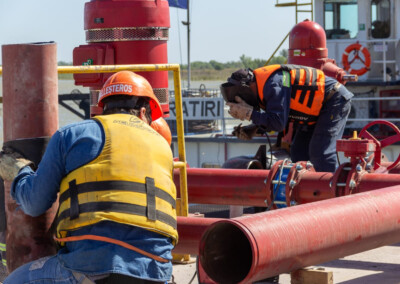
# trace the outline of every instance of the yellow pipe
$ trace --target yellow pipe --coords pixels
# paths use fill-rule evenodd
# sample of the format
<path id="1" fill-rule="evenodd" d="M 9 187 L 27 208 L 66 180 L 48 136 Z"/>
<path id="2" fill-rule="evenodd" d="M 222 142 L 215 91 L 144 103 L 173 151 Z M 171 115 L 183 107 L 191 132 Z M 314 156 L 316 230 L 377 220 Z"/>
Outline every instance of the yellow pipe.
<path id="1" fill-rule="evenodd" d="M 125 70 L 129 70 L 135 72 L 158 71 L 175 71 L 180 69 L 179 64 L 148 64 L 136 65 L 130 64 L 132 65 L 102 65 L 68 66 L 59 66 L 57 69 L 59 74 L 72 73 L 78 74 L 81 73 L 103 73 L 116 72 Z"/>
<path id="2" fill-rule="evenodd" d="M 180 216 L 188 216 L 188 203 L 187 182 L 186 159 L 185 147 L 184 134 L 182 99 L 181 85 L 180 74 L 180 70 L 179 65 L 177 65 L 178 69 L 174 70 L 174 81 L 175 99 L 176 117 L 178 140 L 178 144 L 179 160 L 185 164 L 180 168 L 180 192 L 181 204 L 180 208 L 181 212 L 180 211 Z"/>
<path id="3" fill-rule="evenodd" d="M 182 168 L 186 166 L 187 165 L 183 162 L 177 161 L 175 161 L 173 165 L 175 169 L 176 168 Z"/>
<path id="4" fill-rule="evenodd" d="M 125 70 L 129 70 L 134 72 L 157 71 L 174 71 L 180 69 L 179 64 L 143 64 L 141 65 L 104 65 L 66 66 L 58 66 L 57 68 L 58 74 L 65 74 L 72 73 L 76 74 L 85 73 L 103 73 L 116 72 Z M 0 76 L 2 73 L 2 67 L 0 67 Z"/>

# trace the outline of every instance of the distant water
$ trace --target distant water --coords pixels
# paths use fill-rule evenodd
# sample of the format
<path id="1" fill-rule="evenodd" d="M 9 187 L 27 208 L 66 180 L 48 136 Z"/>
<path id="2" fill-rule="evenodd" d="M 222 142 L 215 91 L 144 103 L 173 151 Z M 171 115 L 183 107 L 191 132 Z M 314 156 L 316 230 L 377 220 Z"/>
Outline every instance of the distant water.
<path id="1" fill-rule="evenodd" d="M 83 93 L 89 93 L 89 88 L 85 88 L 80 86 L 75 86 L 73 80 L 60 80 L 58 83 L 59 94 L 68 94 L 76 90 L 78 90 Z M 59 106 L 59 126 L 61 127 L 71 123 L 81 121 L 82 119 L 68 110 L 61 106 Z M 201 83 L 202 85 L 203 83 L 206 89 L 214 89 L 219 88 L 219 85 L 223 82 L 217 81 L 192 81 L 190 87 L 194 89 L 200 88 Z M 0 146 L 3 142 L 3 106 L 4 105 L 0 104 Z M 84 115 L 84 111 L 80 110 L 78 106 L 79 102 L 69 101 L 71 102 L 67 102 L 68 105 L 76 110 Z M 181 89 L 187 88 L 187 81 L 183 80 L 181 83 Z M 169 80 L 169 89 L 172 90 L 174 89 L 174 84 L 173 80 Z M 2 81 L 0 75 L 0 96 L 2 97 L 3 92 L 2 87 Z"/>

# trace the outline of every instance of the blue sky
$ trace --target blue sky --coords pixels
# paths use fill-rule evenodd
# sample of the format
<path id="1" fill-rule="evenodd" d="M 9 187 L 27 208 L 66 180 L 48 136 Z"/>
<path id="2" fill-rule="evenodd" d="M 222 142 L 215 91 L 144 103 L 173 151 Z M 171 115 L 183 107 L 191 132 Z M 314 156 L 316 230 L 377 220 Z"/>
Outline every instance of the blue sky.
<path id="1" fill-rule="evenodd" d="M 205 61 L 216 60 L 222 62 L 237 61 L 242 54 L 255 58 L 268 58 L 295 23 L 295 13 L 294 8 L 274 8 L 275 1 L 269 0 L 191 0 L 191 61 Z M 58 55 L 58 60 L 72 62 L 72 48 L 85 43 L 85 34 L 83 28 L 83 13 L 84 3 L 90 0 L 0 0 L 0 45 L 9 44 L 49 41 L 57 41 Z M 187 57 L 186 48 L 187 44 L 186 29 L 180 22 L 186 20 L 186 10 L 171 7 L 170 12 L 171 20 L 170 39 L 168 43 L 168 55 L 170 63 L 187 63 Z M 287 42 L 283 47 L 287 48 Z"/>

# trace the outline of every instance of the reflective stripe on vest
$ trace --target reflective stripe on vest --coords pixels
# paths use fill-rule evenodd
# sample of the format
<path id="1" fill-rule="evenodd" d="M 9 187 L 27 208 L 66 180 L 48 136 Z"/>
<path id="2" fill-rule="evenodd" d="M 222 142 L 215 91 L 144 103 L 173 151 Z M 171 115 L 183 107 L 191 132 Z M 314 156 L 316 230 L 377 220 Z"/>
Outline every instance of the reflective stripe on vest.
<path id="1" fill-rule="evenodd" d="M 176 190 L 172 178 L 173 165 L 171 149 L 165 139 L 145 123 L 135 116 L 124 114 L 113 114 L 94 118 L 102 124 L 105 134 L 105 144 L 99 156 L 91 162 L 71 172 L 62 180 L 60 188 L 59 212 L 57 218 L 57 238 L 65 237 L 67 232 L 103 221 L 112 221 L 144 228 L 171 237 L 175 244 L 177 240 L 176 219 Z"/>
<path id="2" fill-rule="evenodd" d="M 263 92 L 264 86 L 271 74 L 280 69 L 290 72 L 291 82 L 291 97 L 289 117 L 290 120 L 302 123 L 311 124 L 315 123 L 321 110 L 324 98 L 325 80 L 325 74 L 320 70 L 309 67 L 292 65 L 270 65 L 253 70 L 256 78 L 258 93 L 261 102 L 263 103 L 264 96 Z M 265 109 L 265 105 L 260 105 L 261 107 Z"/>

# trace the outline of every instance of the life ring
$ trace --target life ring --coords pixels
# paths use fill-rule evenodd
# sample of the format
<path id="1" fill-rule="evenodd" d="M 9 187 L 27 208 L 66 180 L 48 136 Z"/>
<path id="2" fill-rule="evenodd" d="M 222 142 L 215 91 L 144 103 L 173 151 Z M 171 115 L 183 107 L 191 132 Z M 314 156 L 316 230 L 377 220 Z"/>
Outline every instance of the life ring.
<path id="1" fill-rule="evenodd" d="M 349 45 L 345 50 L 342 56 L 342 61 L 344 66 L 344 70 L 348 71 L 351 74 L 359 75 L 360 76 L 364 74 L 370 70 L 371 60 L 371 56 L 367 48 L 358 43 L 354 43 L 354 44 Z M 364 67 L 360 69 L 351 69 L 351 64 L 357 59 L 360 61 L 364 64 Z M 351 52 L 355 53 L 354 54 L 354 58 L 349 62 L 348 57 Z M 364 59 L 358 55 L 360 51 L 361 51 L 364 57 Z"/>

